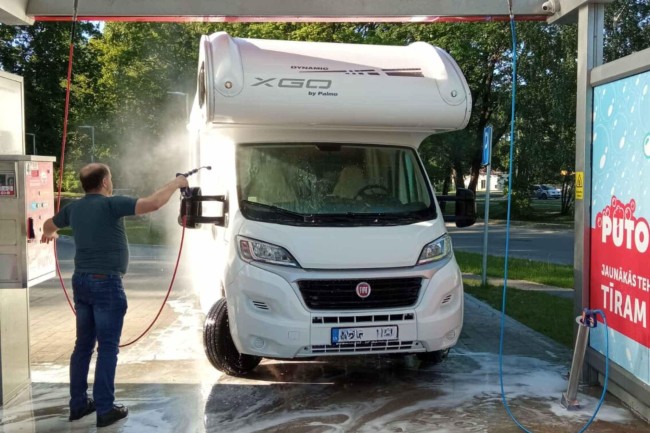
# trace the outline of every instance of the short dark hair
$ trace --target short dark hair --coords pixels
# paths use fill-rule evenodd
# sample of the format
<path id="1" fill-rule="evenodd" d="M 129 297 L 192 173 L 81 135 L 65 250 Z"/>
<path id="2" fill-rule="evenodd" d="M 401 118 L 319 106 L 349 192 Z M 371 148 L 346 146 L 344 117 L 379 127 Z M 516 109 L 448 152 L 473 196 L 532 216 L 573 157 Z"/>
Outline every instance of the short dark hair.
<path id="1" fill-rule="evenodd" d="M 91 192 L 97 190 L 101 187 L 103 179 L 108 176 L 110 172 L 108 167 L 104 164 L 90 164 L 83 167 L 80 172 L 79 177 L 82 187 L 85 192 Z"/>

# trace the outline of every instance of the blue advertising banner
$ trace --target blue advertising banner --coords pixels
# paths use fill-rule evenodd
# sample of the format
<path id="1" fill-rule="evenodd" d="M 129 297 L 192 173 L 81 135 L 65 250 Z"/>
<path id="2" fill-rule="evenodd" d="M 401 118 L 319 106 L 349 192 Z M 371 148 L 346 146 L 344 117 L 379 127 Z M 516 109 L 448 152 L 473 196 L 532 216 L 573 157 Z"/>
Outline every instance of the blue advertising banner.
<path id="1" fill-rule="evenodd" d="M 650 384 L 650 245 L 650 142 L 650 71 L 594 88 L 591 238 L 590 286 L 590 308 L 604 310 L 609 325 L 610 359 L 644 382 Z M 599 326 L 591 332 L 590 346 L 604 354 L 604 326 Z"/>

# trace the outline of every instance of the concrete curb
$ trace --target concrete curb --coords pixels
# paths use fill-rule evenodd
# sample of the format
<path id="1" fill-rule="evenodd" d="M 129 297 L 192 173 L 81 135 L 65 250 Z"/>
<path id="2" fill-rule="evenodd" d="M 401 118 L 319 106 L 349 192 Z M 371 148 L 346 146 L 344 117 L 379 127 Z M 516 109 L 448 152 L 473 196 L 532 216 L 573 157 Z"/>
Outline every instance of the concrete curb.
<path id="1" fill-rule="evenodd" d="M 507 286 L 518 289 L 523 290 L 546 292 L 573 293 L 575 289 L 551 286 L 529 281 L 508 279 Z M 503 286 L 505 280 L 501 278 L 488 278 L 488 284 L 496 286 Z M 468 273 L 463 273 L 462 275 L 463 279 L 478 281 L 482 280 L 480 275 Z"/>

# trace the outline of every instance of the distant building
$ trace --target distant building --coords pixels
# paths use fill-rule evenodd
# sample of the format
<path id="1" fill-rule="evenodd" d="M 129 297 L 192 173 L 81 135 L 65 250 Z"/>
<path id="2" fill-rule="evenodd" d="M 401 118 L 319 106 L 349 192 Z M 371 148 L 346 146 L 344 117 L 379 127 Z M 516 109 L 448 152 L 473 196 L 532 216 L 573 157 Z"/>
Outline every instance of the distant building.
<path id="1" fill-rule="evenodd" d="M 507 182 L 507 175 L 498 171 L 492 170 L 490 178 L 490 192 L 503 192 L 505 183 Z M 481 168 L 479 174 L 476 192 L 485 192 L 487 188 L 487 174 L 485 168 Z M 468 175 L 464 177 L 465 188 L 467 188 L 470 182 L 471 177 L 472 176 Z"/>

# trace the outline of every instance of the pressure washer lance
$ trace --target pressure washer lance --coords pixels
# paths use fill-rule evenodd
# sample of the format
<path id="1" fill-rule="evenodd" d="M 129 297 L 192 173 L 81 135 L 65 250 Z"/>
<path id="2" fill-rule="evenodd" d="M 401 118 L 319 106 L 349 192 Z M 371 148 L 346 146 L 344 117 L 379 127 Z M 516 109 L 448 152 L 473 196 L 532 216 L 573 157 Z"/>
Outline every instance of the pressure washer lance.
<path id="1" fill-rule="evenodd" d="M 570 372 L 568 388 L 566 392 L 562 394 L 561 403 L 567 410 L 576 410 L 581 407 L 577 399 L 577 393 L 581 370 L 584 360 L 589 333 L 590 328 L 595 328 L 597 325 L 596 311 L 584 308 L 581 316 L 576 317 L 576 321 L 579 326 L 575 344 L 574 355 Z"/>
<path id="2" fill-rule="evenodd" d="M 176 173 L 176 176 L 181 176 L 181 175 L 187 178 L 188 177 L 198 172 L 199 170 L 204 169 L 211 170 L 211 166 L 201 166 L 203 167 L 196 168 L 187 172 L 183 173 Z M 185 188 L 181 188 L 181 192 L 182 196 L 187 198 L 191 197 L 191 189 L 188 187 L 183 187 Z"/>

